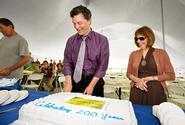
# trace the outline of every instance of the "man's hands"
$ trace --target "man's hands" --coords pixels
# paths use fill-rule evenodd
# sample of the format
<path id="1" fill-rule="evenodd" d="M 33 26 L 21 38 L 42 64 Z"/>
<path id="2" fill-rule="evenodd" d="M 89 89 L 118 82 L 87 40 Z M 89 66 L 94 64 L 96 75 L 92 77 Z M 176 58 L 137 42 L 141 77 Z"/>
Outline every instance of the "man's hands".
<path id="1" fill-rule="evenodd" d="M 0 75 L 6 76 L 11 74 L 12 71 L 8 68 L 3 68 L 5 69 L 0 70 Z"/>
<path id="2" fill-rule="evenodd" d="M 92 95 L 94 88 L 93 86 L 89 84 L 86 88 L 84 92 L 84 94 L 91 95 Z"/>
<path id="3" fill-rule="evenodd" d="M 86 88 L 84 92 L 84 94 L 91 95 L 92 95 L 94 88 L 100 78 L 99 78 L 95 76 L 94 76 L 90 83 Z"/>
<path id="4" fill-rule="evenodd" d="M 72 84 L 68 83 L 65 83 L 64 90 L 64 92 L 71 92 L 72 88 Z"/>
<path id="5" fill-rule="evenodd" d="M 72 90 L 72 82 L 71 77 L 72 76 L 68 75 L 66 76 L 65 77 L 65 81 L 64 92 L 71 92 Z"/>

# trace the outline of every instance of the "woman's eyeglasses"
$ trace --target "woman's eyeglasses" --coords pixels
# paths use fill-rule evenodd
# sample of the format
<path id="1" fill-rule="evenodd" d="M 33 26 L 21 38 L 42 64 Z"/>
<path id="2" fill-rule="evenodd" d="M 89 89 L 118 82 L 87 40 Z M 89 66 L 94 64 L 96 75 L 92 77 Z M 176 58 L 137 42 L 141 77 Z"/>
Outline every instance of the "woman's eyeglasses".
<path id="1" fill-rule="evenodd" d="M 145 37 L 134 37 L 135 41 L 138 41 L 138 39 L 141 41 L 143 41 L 147 38 Z"/>

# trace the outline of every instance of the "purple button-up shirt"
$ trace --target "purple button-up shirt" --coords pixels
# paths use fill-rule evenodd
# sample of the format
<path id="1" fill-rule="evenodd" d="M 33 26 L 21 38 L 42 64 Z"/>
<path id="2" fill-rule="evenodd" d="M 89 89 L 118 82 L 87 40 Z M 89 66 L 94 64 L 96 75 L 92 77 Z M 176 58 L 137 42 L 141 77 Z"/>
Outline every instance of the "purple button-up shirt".
<path id="1" fill-rule="evenodd" d="M 109 56 L 109 48 L 108 39 L 104 36 L 96 32 L 92 31 L 87 35 L 86 42 L 86 46 L 84 63 L 83 68 L 83 72 L 81 72 L 85 75 L 93 75 L 99 78 L 102 78 L 105 74 L 108 66 Z M 73 75 L 75 67 L 77 60 L 80 47 L 82 41 L 82 37 L 78 34 L 75 34 L 68 39 L 65 50 L 64 55 L 64 66 L 63 71 L 64 75 Z"/>

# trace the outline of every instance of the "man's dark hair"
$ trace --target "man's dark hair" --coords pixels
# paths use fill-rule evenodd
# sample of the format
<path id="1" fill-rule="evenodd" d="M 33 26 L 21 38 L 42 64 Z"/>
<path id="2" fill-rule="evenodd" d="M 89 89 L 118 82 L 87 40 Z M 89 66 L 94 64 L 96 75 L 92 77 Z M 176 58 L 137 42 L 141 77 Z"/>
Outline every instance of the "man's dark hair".
<path id="1" fill-rule="evenodd" d="M 81 6 L 78 6 L 72 9 L 70 13 L 70 17 L 73 17 L 81 13 L 82 13 L 82 14 L 86 20 L 90 20 L 92 15 L 91 14 L 90 10 L 84 6 L 80 5 Z"/>
<path id="2" fill-rule="evenodd" d="M 9 19 L 5 18 L 0 18 L 0 23 L 6 26 L 10 26 L 10 24 L 13 28 L 14 30 L 14 25 L 13 24 Z"/>

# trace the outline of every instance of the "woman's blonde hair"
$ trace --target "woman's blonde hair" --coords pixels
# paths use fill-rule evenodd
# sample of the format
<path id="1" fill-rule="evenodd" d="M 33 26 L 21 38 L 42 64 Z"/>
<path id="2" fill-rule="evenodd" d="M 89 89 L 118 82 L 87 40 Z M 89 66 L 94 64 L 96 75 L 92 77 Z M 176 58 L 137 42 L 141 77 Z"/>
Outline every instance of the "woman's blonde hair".
<path id="1" fill-rule="evenodd" d="M 155 37 L 154 33 L 151 28 L 150 28 L 146 26 L 142 26 L 142 27 L 136 30 L 135 33 L 135 37 L 137 37 L 137 35 L 143 35 L 148 38 L 147 47 L 152 47 L 155 41 Z M 136 46 L 139 47 L 138 43 L 137 42 L 136 40 L 135 42 Z"/>

